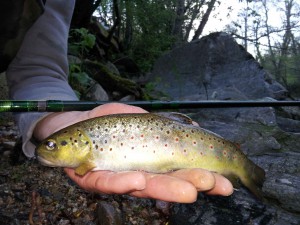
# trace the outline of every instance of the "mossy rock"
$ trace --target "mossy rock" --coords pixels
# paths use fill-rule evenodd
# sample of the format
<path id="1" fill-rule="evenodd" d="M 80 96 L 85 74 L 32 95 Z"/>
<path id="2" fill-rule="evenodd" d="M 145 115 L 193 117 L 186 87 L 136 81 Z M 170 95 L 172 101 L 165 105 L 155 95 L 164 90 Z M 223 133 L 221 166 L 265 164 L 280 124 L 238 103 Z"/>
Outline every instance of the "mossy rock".
<path id="1" fill-rule="evenodd" d="M 131 94 L 133 95 L 138 99 L 143 99 L 145 95 L 143 91 L 139 85 L 133 81 L 122 77 L 118 75 L 109 69 L 106 65 L 102 63 L 89 61 L 85 61 L 83 64 L 83 71 L 85 71 L 95 80 L 106 90 L 111 92 L 116 91 L 118 91 L 125 95 Z"/>

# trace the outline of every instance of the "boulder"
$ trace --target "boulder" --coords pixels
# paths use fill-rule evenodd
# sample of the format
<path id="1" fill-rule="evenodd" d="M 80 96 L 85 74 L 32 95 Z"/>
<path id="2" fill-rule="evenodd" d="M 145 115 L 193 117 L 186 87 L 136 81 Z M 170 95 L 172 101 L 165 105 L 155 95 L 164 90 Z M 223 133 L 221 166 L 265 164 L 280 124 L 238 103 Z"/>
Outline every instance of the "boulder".
<path id="1" fill-rule="evenodd" d="M 275 99 L 285 99 L 287 95 L 287 90 L 277 82 L 271 78 L 270 74 L 262 68 L 258 62 L 244 48 L 237 44 L 231 36 L 225 33 L 214 33 L 200 39 L 176 48 L 167 53 L 157 60 L 154 66 L 150 80 L 155 84 L 156 90 L 163 91 L 170 99 L 195 100 L 208 100 L 236 100 L 257 99 L 267 97 L 271 97 Z"/>

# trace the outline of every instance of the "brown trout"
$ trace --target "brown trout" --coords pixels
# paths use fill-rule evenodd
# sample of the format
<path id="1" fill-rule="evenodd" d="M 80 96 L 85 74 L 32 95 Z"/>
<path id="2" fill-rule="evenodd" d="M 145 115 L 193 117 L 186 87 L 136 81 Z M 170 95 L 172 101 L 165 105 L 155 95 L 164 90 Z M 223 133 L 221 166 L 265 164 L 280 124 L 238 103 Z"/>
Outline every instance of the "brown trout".
<path id="1" fill-rule="evenodd" d="M 236 186 L 237 181 L 240 181 L 258 197 L 261 197 L 261 187 L 265 178 L 265 174 L 264 170 L 256 165 L 246 157 L 246 155 L 233 143 L 224 139 L 218 135 L 192 124 L 192 120 L 183 114 L 173 113 L 168 116 L 161 114 L 143 113 L 145 114 L 123 114 L 109 115 L 95 118 L 80 122 L 65 128 L 55 133 L 44 140 L 36 149 L 37 156 L 40 162 L 45 165 L 50 166 L 70 167 L 75 168 L 76 174 L 83 175 L 89 171 L 102 170 L 121 171 L 136 170 L 140 170 L 157 173 L 162 173 L 185 168 L 201 168 L 216 172 L 225 176 Z"/>

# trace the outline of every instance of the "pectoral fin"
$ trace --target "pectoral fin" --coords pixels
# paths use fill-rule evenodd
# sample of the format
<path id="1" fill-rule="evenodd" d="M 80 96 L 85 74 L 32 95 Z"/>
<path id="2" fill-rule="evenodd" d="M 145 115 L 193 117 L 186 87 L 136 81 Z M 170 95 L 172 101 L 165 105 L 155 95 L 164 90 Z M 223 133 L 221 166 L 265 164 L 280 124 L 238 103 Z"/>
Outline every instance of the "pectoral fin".
<path id="1" fill-rule="evenodd" d="M 90 162 L 86 162 L 84 163 L 83 163 L 80 165 L 75 169 L 75 173 L 81 176 L 85 175 L 86 173 L 90 171 L 97 166 L 94 163 Z"/>

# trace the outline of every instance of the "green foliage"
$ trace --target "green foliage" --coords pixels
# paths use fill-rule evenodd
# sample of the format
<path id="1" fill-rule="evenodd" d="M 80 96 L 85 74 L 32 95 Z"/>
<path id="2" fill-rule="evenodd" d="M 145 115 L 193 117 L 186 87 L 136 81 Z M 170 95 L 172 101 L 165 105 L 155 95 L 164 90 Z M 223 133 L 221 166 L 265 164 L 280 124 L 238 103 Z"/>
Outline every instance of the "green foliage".
<path id="1" fill-rule="evenodd" d="M 151 70 L 153 64 L 156 59 L 164 52 L 170 49 L 173 45 L 175 41 L 175 38 L 172 34 L 172 25 L 175 16 L 173 0 L 168 1 L 136 1 L 135 8 L 131 10 L 134 14 L 134 18 L 132 22 L 133 32 L 131 42 L 128 47 L 130 47 L 127 52 L 130 57 L 138 64 L 142 71 L 147 71 Z"/>
<path id="2" fill-rule="evenodd" d="M 122 52 L 122 56 L 125 54 L 135 61 L 141 70 L 145 72 L 151 69 L 154 61 L 164 52 L 170 49 L 174 45 L 175 39 L 172 33 L 172 31 L 176 14 L 176 1 L 172 0 L 160 1 L 156 0 L 152 1 L 134 0 L 130 1 L 122 0 L 119 5 L 121 14 L 121 22 L 118 33 L 119 37 L 123 41 L 124 52 Z M 109 27 L 112 27 L 114 21 L 112 15 L 114 15 L 112 5 L 112 1 L 106 0 L 101 2 L 101 8 L 99 11 L 101 23 Z M 120 56 L 116 55 L 116 59 Z"/>
<path id="3" fill-rule="evenodd" d="M 295 55 L 291 54 L 287 56 L 281 56 L 276 51 L 274 56 L 270 56 L 269 54 L 265 54 L 262 59 L 261 63 L 264 68 L 274 75 L 274 77 L 277 81 L 283 85 L 291 92 L 292 96 L 300 96 L 300 88 L 299 90 L 300 82 L 300 77 L 299 75 L 300 71 L 300 67 L 299 63 L 300 59 L 300 55 Z"/>
<path id="4" fill-rule="evenodd" d="M 90 50 L 94 47 L 96 39 L 95 35 L 91 34 L 88 30 L 84 28 L 79 28 L 81 29 L 74 29 L 70 31 L 69 52 L 72 54 L 77 56 L 79 62 L 71 62 L 69 65 L 69 83 L 74 90 L 77 96 L 80 98 L 86 91 L 90 86 L 92 82 L 92 80 L 87 73 L 82 70 L 82 63 L 84 59 L 84 56 L 89 53 Z"/>
<path id="5" fill-rule="evenodd" d="M 210 4 L 214 5 L 216 1 L 219 5 L 221 1 L 209 0 L 198 1 L 196 0 L 187 1 L 181 0 L 147 0 L 122 0 L 118 1 L 106 0 L 102 0 L 96 14 L 99 22 L 110 29 L 116 28 L 114 34 L 122 44 L 122 54 L 113 56 L 115 60 L 121 57 L 128 56 L 135 61 L 143 72 L 151 71 L 154 61 L 161 55 L 175 46 L 187 41 L 192 31 L 198 30 L 194 25 L 203 19 L 202 24 L 199 34 L 200 35 L 210 13 L 207 14 Z M 120 21 L 117 28 L 114 26 L 116 21 Z M 203 18 L 204 15 L 208 15 L 206 19 Z"/>
<path id="6" fill-rule="evenodd" d="M 94 47 L 96 39 L 95 35 L 91 34 L 86 28 L 79 28 L 81 29 L 76 29 L 70 30 L 70 40 L 74 40 L 69 42 L 69 52 L 74 55 L 76 55 L 80 57 L 83 57 L 83 54 L 87 53 Z"/>

